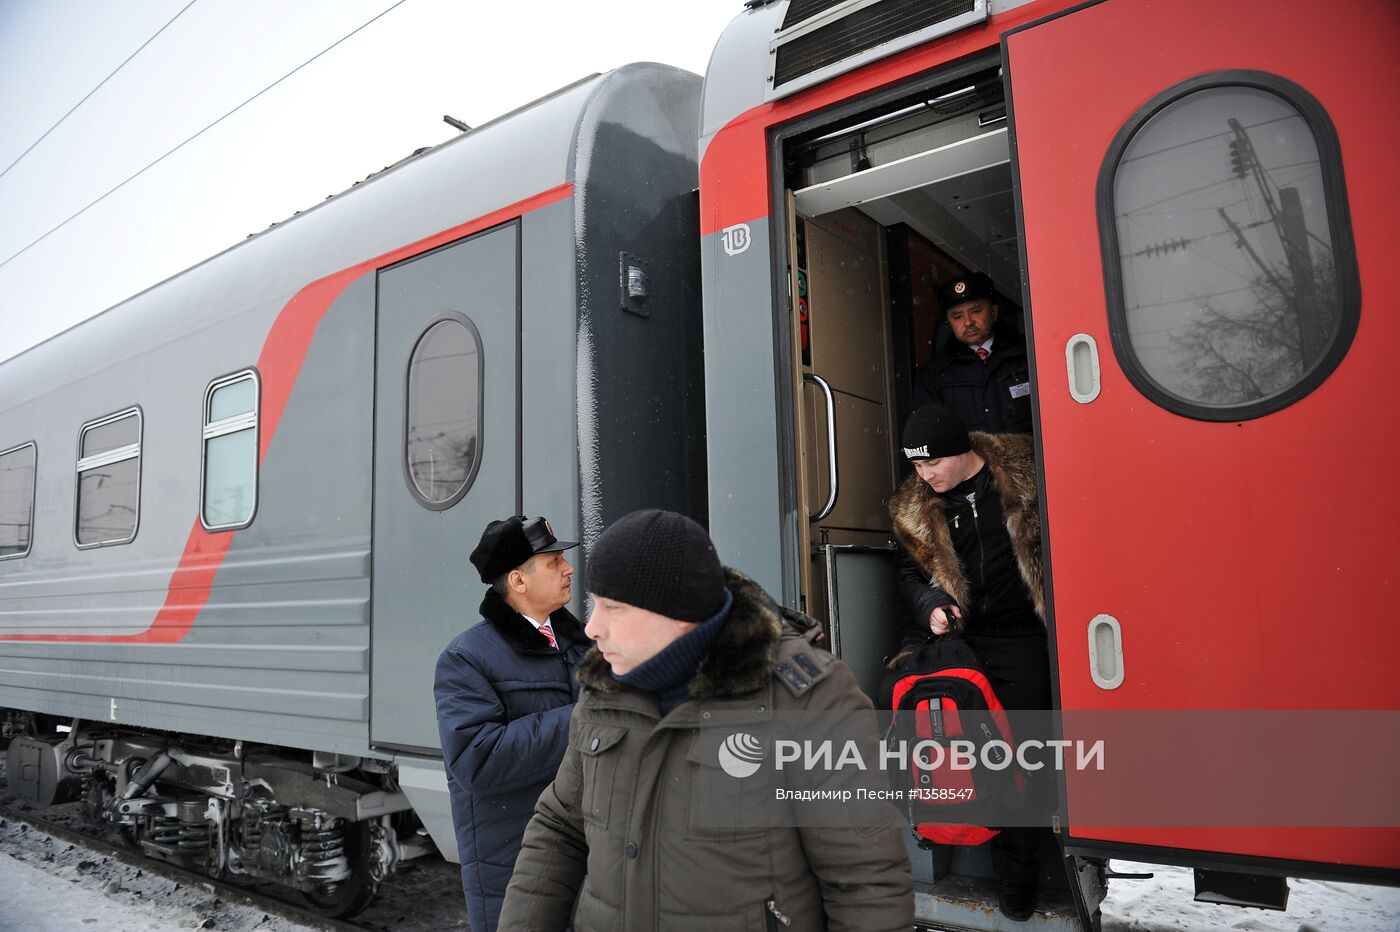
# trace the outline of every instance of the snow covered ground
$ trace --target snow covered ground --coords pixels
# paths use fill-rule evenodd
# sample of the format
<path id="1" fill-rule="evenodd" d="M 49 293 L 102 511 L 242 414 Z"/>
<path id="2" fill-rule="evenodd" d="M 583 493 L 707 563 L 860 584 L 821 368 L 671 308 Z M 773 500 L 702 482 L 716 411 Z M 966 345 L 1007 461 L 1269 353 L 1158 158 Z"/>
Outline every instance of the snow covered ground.
<path id="1" fill-rule="evenodd" d="M 36 832 L 28 832 L 32 836 L 15 845 L 8 838 L 0 849 L 0 932 L 170 932 L 195 929 L 217 929 L 232 932 L 299 932 L 310 927 L 269 915 L 252 907 L 226 903 L 202 887 L 181 885 L 160 876 L 85 853 L 67 843 Z"/>
<path id="2" fill-rule="evenodd" d="M 1227 932 L 1298 932 L 1307 928 L 1319 932 L 1400 932 L 1400 889 L 1305 880 L 1290 880 L 1288 908 L 1285 912 L 1195 903 L 1193 874 L 1189 869 L 1113 861 L 1113 870 L 1125 873 L 1151 872 L 1155 877 L 1146 881 L 1112 880 L 1108 898 L 1103 905 L 1103 932 Z"/>
<path id="3" fill-rule="evenodd" d="M 173 932 L 177 930 L 212 929 L 230 932 L 311 932 L 312 928 L 242 905 L 224 902 L 204 887 L 177 884 L 158 875 L 102 858 L 42 833 L 11 823 L 0 827 L 0 932 Z M 1400 889 L 1292 880 L 1289 910 L 1284 913 L 1194 903 L 1191 871 L 1116 861 L 1113 868 L 1121 872 L 1153 872 L 1151 881 L 1115 881 L 1104 907 L 1103 932 L 1300 932 L 1397 932 L 1400 928 Z M 442 929 L 462 922 L 455 906 L 453 916 L 443 916 Z"/>

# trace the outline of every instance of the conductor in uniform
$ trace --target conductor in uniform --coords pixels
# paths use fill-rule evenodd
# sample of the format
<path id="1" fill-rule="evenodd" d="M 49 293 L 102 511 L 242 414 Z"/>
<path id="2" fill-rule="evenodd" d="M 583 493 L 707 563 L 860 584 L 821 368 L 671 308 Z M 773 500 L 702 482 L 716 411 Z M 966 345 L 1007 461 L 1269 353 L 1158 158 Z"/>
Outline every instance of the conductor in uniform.
<path id="1" fill-rule="evenodd" d="M 1032 431 L 1031 388 L 1025 340 L 1009 326 L 999 325 L 999 308 L 991 281 L 981 272 L 950 279 L 939 289 L 938 298 L 953 338 L 916 372 L 913 390 L 914 410 L 932 402 L 950 407 L 969 430 L 997 433 L 1028 433 Z"/>
<path id="2" fill-rule="evenodd" d="M 591 644 L 567 606 L 571 598 L 573 568 L 562 554 L 577 544 L 558 540 L 546 519 L 515 516 L 490 523 L 469 558 L 488 587 L 480 606 L 481 620 L 456 637 L 441 654 L 436 667 L 434 693 L 469 920 L 473 932 L 492 932 L 497 928 L 502 903 L 520 847 L 522 835 L 542 791 L 553 779 L 566 750 L 570 716 L 580 691 L 573 671 Z"/>

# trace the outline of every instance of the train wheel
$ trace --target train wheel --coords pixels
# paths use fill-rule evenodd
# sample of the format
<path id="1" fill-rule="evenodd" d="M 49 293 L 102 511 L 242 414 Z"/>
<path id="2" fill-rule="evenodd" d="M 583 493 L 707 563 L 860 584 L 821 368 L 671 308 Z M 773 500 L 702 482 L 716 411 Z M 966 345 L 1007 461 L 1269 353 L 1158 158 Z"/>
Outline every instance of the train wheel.
<path id="1" fill-rule="evenodd" d="M 313 911 L 329 918 L 345 918 L 359 913 L 371 903 L 377 893 L 378 883 L 372 879 L 370 868 L 373 849 L 370 822 L 351 823 L 346 829 L 345 842 L 345 853 L 351 868 L 351 877 L 333 884 L 324 884 L 310 891 L 302 891 L 301 897 Z"/>

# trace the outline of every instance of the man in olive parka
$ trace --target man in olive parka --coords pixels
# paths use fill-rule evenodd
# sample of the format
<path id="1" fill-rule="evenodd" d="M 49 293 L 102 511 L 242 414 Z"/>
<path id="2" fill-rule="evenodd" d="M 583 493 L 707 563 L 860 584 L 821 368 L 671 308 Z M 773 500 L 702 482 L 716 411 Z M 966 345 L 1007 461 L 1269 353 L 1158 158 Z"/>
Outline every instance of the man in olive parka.
<path id="1" fill-rule="evenodd" d="M 698 768 L 695 764 L 703 724 L 724 714 L 776 715 L 835 710 L 869 710 L 870 703 L 845 665 L 811 643 L 820 629 L 811 619 L 778 606 L 756 583 L 721 565 L 706 531 L 677 513 L 653 510 L 630 513 L 602 533 L 590 553 L 587 587 L 594 604 L 584 631 L 596 641 L 577 671 L 582 691 L 571 721 L 568 749 L 554 782 L 543 792 L 528 827 L 501 915 L 501 929 L 564 930 L 571 922 L 576 932 L 711 932 L 715 929 L 908 930 L 913 924 L 913 888 L 908 857 L 895 822 L 867 827 L 752 826 L 738 833 L 706 831 L 692 805 Z"/>

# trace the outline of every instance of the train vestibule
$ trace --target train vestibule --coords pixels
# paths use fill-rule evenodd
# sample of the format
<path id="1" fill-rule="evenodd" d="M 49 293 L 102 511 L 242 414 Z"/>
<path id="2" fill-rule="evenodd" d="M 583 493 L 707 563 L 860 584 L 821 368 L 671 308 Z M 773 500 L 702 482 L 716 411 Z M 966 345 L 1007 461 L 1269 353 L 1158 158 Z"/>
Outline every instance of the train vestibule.
<path id="1" fill-rule="evenodd" d="M 995 329 L 1005 343 L 1022 341 L 1025 324 L 1019 304 L 1021 275 L 1004 98 L 995 67 L 984 63 L 873 110 L 857 109 L 798 128 L 784 141 L 784 168 L 789 280 L 796 308 L 790 332 L 799 496 L 810 520 L 800 524 L 803 605 L 827 625 L 831 638 L 868 693 L 875 695 L 885 658 L 898 639 L 894 622 L 900 612 L 895 594 L 887 503 L 908 468 L 895 455 L 899 428 L 917 404 L 914 382 L 917 371 L 952 340 L 936 297 L 940 284 L 972 272 L 985 274 L 995 287 L 1000 315 Z"/>

